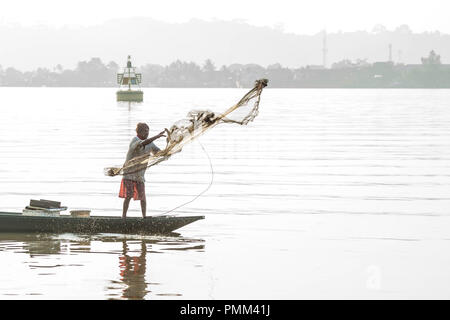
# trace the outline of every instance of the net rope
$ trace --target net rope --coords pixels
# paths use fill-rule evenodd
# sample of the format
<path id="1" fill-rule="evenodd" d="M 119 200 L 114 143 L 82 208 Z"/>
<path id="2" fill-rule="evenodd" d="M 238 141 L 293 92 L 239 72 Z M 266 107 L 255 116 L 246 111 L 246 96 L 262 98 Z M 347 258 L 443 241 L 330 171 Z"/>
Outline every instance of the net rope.
<path id="1" fill-rule="evenodd" d="M 210 178 L 211 176 L 210 181 L 207 187 L 202 191 L 191 199 L 181 204 L 180 204 L 173 208 L 162 213 L 161 215 L 165 215 L 185 206 L 191 203 L 197 199 L 205 193 L 210 189 L 213 183 L 214 179 L 214 171 L 212 163 L 210 158 L 209 155 L 204 147 L 200 142 L 201 141 L 197 140 L 198 143 L 202 149 L 205 155 L 206 155 L 209 162 L 210 170 L 211 173 Z"/>
<path id="2" fill-rule="evenodd" d="M 162 149 L 154 154 L 147 153 L 143 155 L 135 157 L 125 162 L 123 166 L 117 167 L 108 167 L 103 170 L 106 176 L 114 176 L 134 173 L 155 165 L 170 158 L 173 155 L 181 151 L 184 146 L 215 126 L 221 123 L 233 123 L 242 125 L 246 125 L 255 119 L 259 111 L 260 98 L 263 88 L 267 86 L 268 79 L 260 79 L 255 82 L 255 86 L 240 99 L 239 102 L 222 113 L 216 113 L 209 110 L 193 110 L 188 113 L 186 118 L 177 122 L 170 127 L 170 129 L 166 129 L 166 147 Z M 229 116 L 236 110 L 245 106 L 249 106 L 250 110 L 246 115 L 237 120 L 231 119 Z"/>

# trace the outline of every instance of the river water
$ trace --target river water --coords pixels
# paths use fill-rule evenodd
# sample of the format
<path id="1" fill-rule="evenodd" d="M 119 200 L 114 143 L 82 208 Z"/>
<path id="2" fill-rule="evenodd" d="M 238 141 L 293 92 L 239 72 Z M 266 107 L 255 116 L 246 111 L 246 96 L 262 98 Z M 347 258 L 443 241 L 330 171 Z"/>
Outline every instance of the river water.
<path id="1" fill-rule="evenodd" d="M 112 234 L 0 234 L 0 299 L 222 299 L 385 298 L 450 298 L 450 135 L 450 90 L 413 90 L 267 89 L 262 94 L 259 116 L 248 126 L 222 124 L 199 139 L 209 155 L 197 143 L 186 146 L 182 152 L 147 171 L 148 215 L 161 214 L 203 192 L 213 176 L 214 184 L 202 197 L 176 211 L 176 215 L 204 215 L 205 219 L 177 230 L 177 234 L 162 237 Z M 20 211 L 33 199 L 50 199 L 60 201 L 70 209 L 90 209 L 93 215 L 121 215 L 122 200 L 118 198 L 120 178 L 103 176 L 103 167 L 122 164 L 137 122 L 149 122 L 151 136 L 185 116 L 190 109 L 225 110 L 239 100 L 247 89 L 144 89 L 144 104 L 116 103 L 114 88 L 0 88 L 0 189 L 1 211 Z M 128 215 L 140 217 L 139 202 L 131 202 Z M 208 155 L 213 166 L 211 173 Z"/>

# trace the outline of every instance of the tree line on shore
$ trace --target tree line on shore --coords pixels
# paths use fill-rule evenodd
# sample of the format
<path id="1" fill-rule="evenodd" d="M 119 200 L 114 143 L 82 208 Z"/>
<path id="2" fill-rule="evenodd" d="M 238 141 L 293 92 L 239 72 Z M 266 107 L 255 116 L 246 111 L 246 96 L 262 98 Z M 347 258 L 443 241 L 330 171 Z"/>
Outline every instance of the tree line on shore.
<path id="1" fill-rule="evenodd" d="M 351 61 L 347 59 L 334 63 L 330 68 L 324 68 L 320 66 L 308 66 L 300 68 L 290 68 L 284 67 L 277 63 L 265 67 L 255 64 L 234 64 L 217 68 L 211 60 L 206 60 L 203 65 L 178 60 L 166 66 L 155 64 L 147 64 L 137 68 L 142 75 L 141 87 L 224 87 L 229 88 L 242 87 L 246 88 L 251 87 L 256 79 L 265 78 L 270 80 L 270 87 L 281 88 L 431 88 L 450 88 L 450 65 L 445 65 L 441 63 L 439 56 L 432 50 L 428 57 L 422 58 L 421 63 L 416 65 L 395 64 L 391 62 L 381 62 L 369 63 L 364 60 Z M 116 74 L 122 70 L 116 62 L 103 63 L 100 58 L 93 58 L 88 61 L 80 61 L 74 69 L 65 69 L 59 64 L 52 69 L 44 68 L 23 72 L 11 67 L 3 69 L 0 65 L 0 86 L 23 87 L 117 87 Z"/>

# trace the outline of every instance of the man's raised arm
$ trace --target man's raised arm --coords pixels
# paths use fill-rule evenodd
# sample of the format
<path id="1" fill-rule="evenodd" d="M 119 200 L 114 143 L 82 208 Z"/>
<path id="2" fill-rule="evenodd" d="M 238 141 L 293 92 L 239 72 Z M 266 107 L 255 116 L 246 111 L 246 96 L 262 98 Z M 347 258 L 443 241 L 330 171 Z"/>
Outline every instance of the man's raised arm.
<path id="1" fill-rule="evenodd" d="M 165 136 L 164 134 L 167 129 L 166 129 L 162 131 L 157 135 L 156 135 L 153 137 L 147 139 L 141 142 L 141 146 L 145 147 L 145 146 L 162 137 L 166 137 Z"/>

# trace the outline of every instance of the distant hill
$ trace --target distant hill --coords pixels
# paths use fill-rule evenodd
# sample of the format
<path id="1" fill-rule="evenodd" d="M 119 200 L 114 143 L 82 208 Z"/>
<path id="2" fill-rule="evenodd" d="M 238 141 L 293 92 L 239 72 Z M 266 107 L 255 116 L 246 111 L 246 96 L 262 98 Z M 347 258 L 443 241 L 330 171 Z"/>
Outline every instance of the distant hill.
<path id="1" fill-rule="evenodd" d="M 176 60 L 191 61 L 201 64 L 207 59 L 211 59 L 218 67 L 235 63 L 247 64 L 253 63 L 265 66 L 276 63 L 286 67 L 297 67 L 322 64 L 322 53 L 323 33 L 319 32 L 315 35 L 302 35 L 285 33 L 280 30 L 267 27 L 258 27 L 235 21 L 215 21 L 209 22 L 198 20 L 182 23 L 169 23 L 157 21 L 150 18 L 114 19 L 96 26 L 55 28 L 46 26 L 32 27 L 23 27 L 16 25 L 0 25 L 0 64 L 3 68 L 14 67 L 22 71 L 35 69 L 39 67 L 52 68 L 60 63 L 64 68 L 74 68 L 78 61 L 100 56 L 104 62 L 113 61 L 125 63 L 127 55 L 131 54 L 136 65 L 142 65 L 150 63 L 166 65 Z M 327 34 L 328 50 L 328 65 L 344 59 L 366 59 L 371 62 L 388 60 L 388 45 L 392 43 L 392 58 L 396 63 L 399 59 L 404 63 L 420 63 L 420 58 L 434 50 L 441 55 L 443 64 L 450 62 L 450 35 L 437 32 L 416 34 L 411 32 L 407 26 L 402 26 L 393 31 L 386 30 L 379 26 L 371 31 L 333 33 Z"/>

